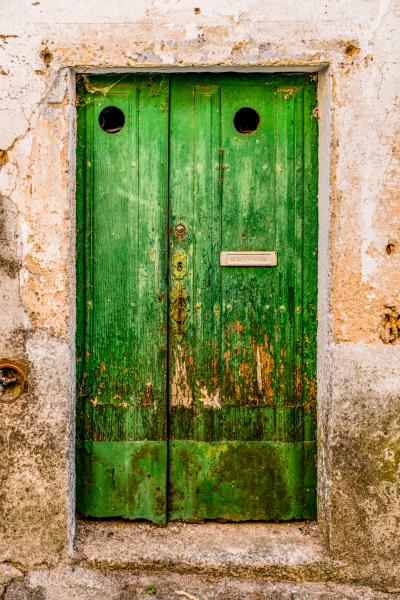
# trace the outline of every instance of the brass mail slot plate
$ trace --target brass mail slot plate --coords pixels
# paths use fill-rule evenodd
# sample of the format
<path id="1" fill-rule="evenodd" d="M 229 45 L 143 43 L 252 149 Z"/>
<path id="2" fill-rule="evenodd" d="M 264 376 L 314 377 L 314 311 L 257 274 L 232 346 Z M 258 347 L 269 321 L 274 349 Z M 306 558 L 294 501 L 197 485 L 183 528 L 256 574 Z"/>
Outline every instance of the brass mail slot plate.
<path id="1" fill-rule="evenodd" d="M 277 253 L 274 251 L 252 252 L 224 251 L 220 253 L 220 266 L 237 266 L 246 267 L 255 266 L 272 267 L 277 265 Z"/>

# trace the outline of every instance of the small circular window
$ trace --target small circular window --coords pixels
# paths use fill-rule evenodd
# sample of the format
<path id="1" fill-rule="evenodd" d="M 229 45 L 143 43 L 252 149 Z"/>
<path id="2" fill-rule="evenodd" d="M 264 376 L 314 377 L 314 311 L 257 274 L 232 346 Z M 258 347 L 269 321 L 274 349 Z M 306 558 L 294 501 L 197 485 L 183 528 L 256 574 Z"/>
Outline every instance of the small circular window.
<path id="1" fill-rule="evenodd" d="M 99 124 L 102 130 L 107 133 L 112 134 L 119 132 L 123 127 L 125 123 L 125 118 L 124 114 L 122 110 L 114 106 L 110 106 L 105 108 L 100 112 L 99 119 Z"/>
<path id="2" fill-rule="evenodd" d="M 234 118 L 234 125 L 236 129 L 239 133 L 245 134 L 249 134 L 254 133 L 257 129 L 259 125 L 260 119 L 258 112 L 252 108 L 248 107 L 243 107 L 236 112 Z"/>

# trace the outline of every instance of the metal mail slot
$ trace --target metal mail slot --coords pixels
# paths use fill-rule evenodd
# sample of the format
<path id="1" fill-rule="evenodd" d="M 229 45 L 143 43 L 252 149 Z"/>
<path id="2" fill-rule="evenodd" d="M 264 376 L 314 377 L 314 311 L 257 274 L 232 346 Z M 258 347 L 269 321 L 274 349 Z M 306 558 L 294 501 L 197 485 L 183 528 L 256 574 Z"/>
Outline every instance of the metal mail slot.
<path id="1" fill-rule="evenodd" d="M 220 253 L 220 266 L 241 266 L 245 267 L 254 266 L 267 266 L 271 267 L 277 265 L 277 255 L 276 251 L 250 252 L 244 252 L 224 251 Z"/>

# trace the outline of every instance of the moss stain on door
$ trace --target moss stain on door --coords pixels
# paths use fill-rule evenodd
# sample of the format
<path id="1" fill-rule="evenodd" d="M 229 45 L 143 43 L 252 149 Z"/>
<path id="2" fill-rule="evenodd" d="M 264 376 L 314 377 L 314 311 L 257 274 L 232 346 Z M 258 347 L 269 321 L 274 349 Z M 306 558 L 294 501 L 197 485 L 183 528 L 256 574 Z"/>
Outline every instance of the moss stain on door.
<path id="1" fill-rule="evenodd" d="M 316 103 L 316 84 L 308 75 L 183 75 L 92 77 L 79 85 L 78 132 L 77 347 L 78 365 L 77 484 L 78 512 L 94 516 L 118 516 L 162 522 L 169 520 L 283 520 L 315 517 L 315 496 L 317 229 L 317 122 L 313 114 Z M 266 250 L 276 257 L 276 266 L 253 266 Z M 236 263 L 224 267 L 220 252 L 236 253 Z"/>

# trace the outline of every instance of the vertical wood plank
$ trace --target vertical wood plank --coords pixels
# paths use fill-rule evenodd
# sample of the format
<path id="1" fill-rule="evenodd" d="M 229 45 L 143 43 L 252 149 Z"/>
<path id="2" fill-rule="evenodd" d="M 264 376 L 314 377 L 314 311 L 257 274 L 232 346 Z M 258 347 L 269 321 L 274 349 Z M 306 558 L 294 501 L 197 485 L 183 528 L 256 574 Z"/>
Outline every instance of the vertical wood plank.
<path id="1" fill-rule="evenodd" d="M 179 221 L 187 223 L 190 230 L 184 240 L 172 240 L 171 285 L 175 285 L 173 257 L 181 250 L 187 257 L 187 270 L 180 281 L 184 282 L 186 314 L 184 328 L 177 340 L 175 327 L 171 328 L 171 348 L 180 347 L 170 355 L 171 376 L 180 384 L 171 393 L 170 424 L 170 518 L 195 520 L 204 518 L 251 519 L 286 519 L 311 517 L 315 512 L 315 436 L 311 431 L 313 416 L 303 425 L 309 390 L 303 353 L 304 339 L 309 344 L 308 373 L 312 371 L 311 354 L 316 352 L 315 331 L 304 308 L 304 293 L 310 299 L 316 297 L 316 269 L 304 267 L 310 262 L 316 263 L 316 199 L 308 197 L 305 209 L 307 166 L 306 152 L 312 155 L 316 148 L 304 148 L 312 142 L 305 132 L 305 89 L 308 84 L 307 76 L 199 76 L 173 77 L 171 89 L 171 159 L 170 196 L 172 225 Z M 279 266 L 270 269 L 257 267 L 219 267 L 218 255 L 221 250 L 277 250 Z M 234 114 L 242 107 L 253 107 L 260 115 L 259 127 L 252 133 L 239 133 L 234 126 Z M 260 475 L 254 488 L 256 472 Z"/>
<path id="2" fill-rule="evenodd" d="M 81 391 L 78 428 L 78 508 L 82 513 L 97 516 L 119 516 L 165 521 L 167 457 L 166 426 L 166 316 L 167 294 L 166 270 L 167 235 L 168 105 L 168 78 L 140 76 L 98 76 L 84 81 L 80 89 L 81 105 L 79 109 L 78 152 L 79 203 L 77 305 L 79 314 L 77 340 L 82 367 L 78 372 Z M 99 117 L 102 110 L 113 105 L 124 112 L 125 124 L 119 132 L 109 133 L 100 128 Z"/>

